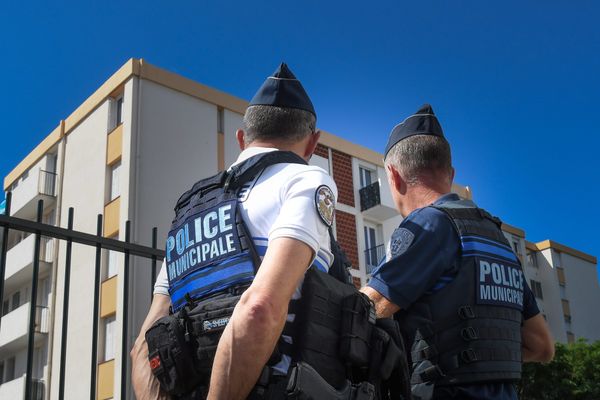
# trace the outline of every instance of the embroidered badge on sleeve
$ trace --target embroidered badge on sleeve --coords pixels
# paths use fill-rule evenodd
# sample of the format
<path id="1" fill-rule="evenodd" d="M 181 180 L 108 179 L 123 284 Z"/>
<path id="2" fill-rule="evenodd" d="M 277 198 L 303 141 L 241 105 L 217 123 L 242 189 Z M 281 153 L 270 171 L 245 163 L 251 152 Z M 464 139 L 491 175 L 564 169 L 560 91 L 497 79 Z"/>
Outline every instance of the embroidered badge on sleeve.
<path id="1" fill-rule="evenodd" d="M 317 211 L 319 215 L 323 221 L 328 227 L 332 225 L 334 217 L 335 199 L 334 195 L 332 191 L 327 185 L 322 185 L 317 188 L 315 195 L 315 203 Z"/>
<path id="2" fill-rule="evenodd" d="M 392 259 L 404 253 L 410 246 L 414 238 L 414 234 L 409 230 L 405 228 L 397 228 L 392 235 L 390 249 Z"/>

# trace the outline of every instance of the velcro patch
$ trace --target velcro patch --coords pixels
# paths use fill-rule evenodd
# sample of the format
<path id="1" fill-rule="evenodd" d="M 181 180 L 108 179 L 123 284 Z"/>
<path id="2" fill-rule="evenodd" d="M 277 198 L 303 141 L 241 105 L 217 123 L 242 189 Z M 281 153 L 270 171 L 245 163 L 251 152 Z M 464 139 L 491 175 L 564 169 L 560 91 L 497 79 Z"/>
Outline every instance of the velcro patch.
<path id="1" fill-rule="evenodd" d="M 220 318 L 213 319 L 211 320 L 207 320 L 203 321 L 202 328 L 204 333 L 213 331 L 217 330 L 221 330 L 225 328 L 225 327 L 228 323 L 230 319 L 230 317 L 222 317 Z"/>
<path id="2" fill-rule="evenodd" d="M 315 193 L 315 203 L 317 211 L 319 215 L 325 224 L 329 227 L 332 225 L 334 217 L 335 201 L 335 197 L 332 191 L 329 187 L 325 185 L 320 185 L 317 189 Z"/>
<path id="3" fill-rule="evenodd" d="M 156 354 L 156 355 L 149 357 L 149 364 L 151 369 L 154 374 L 159 374 L 162 370 L 162 366 L 161 361 L 160 354 Z"/>

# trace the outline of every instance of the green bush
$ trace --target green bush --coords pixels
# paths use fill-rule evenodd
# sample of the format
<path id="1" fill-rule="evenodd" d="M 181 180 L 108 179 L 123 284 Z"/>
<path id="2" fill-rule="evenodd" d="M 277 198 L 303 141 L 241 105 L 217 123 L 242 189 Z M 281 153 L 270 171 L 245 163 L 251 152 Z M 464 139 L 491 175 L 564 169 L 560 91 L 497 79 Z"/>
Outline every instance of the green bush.
<path id="1" fill-rule="evenodd" d="M 556 351 L 553 361 L 547 364 L 529 363 L 524 365 L 522 382 L 518 385 L 521 400 L 596 400 L 600 399 L 600 341 L 590 344 L 584 340 L 580 340 L 568 345 L 557 343 L 555 347 Z"/>

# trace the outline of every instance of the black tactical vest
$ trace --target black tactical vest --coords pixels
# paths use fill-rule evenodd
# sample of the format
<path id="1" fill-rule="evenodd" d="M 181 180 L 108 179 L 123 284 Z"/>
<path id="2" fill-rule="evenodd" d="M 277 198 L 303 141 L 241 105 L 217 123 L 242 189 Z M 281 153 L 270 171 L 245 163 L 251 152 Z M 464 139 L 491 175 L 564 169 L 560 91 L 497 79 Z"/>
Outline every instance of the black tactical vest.
<path id="1" fill-rule="evenodd" d="M 439 386 L 500 381 L 505 382 L 515 381 L 521 378 L 521 329 L 525 278 L 519 261 L 500 229 L 501 222 L 469 201 L 461 200 L 432 206 L 442 211 L 450 218 L 460 239 L 461 245 L 458 273 L 447 286 L 430 295 L 425 295 L 407 309 L 397 313 L 412 366 L 412 376 L 413 394 L 425 383 L 434 383 Z"/>

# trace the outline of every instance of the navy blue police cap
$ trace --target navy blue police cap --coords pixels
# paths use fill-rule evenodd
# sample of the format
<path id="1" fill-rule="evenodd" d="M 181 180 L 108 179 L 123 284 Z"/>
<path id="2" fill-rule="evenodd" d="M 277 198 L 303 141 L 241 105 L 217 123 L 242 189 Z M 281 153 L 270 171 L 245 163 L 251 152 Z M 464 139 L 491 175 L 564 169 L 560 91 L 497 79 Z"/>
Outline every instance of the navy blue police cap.
<path id="1" fill-rule="evenodd" d="M 275 72 L 269 77 L 265 81 L 251 100 L 248 106 L 260 105 L 273 106 L 287 108 L 294 108 L 304 110 L 316 115 L 313 105 L 302 85 L 285 63 L 281 63 Z"/>
<path id="2" fill-rule="evenodd" d="M 428 104 L 424 104 L 416 113 L 410 116 L 393 128 L 390 134 L 384 153 L 384 159 L 392 147 L 400 141 L 408 137 L 416 135 L 428 135 L 444 137 L 442 128 L 438 120 L 433 111 L 432 107 Z"/>

